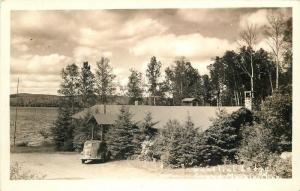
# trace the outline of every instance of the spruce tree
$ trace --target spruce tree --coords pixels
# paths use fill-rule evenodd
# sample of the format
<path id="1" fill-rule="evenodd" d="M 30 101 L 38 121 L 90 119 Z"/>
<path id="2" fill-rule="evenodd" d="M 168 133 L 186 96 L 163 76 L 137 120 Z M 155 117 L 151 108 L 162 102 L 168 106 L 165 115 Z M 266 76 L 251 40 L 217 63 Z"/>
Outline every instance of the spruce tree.
<path id="1" fill-rule="evenodd" d="M 134 136 L 137 131 L 137 127 L 132 120 L 132 116 L 128 109 L 123 106 L 122 106 L 120 110 L 120 113 L 113 127 L 109 129 L 108 136 L 107 145 L 113 159 L 126 159 L 134 154 L 135 150 Z"/>
<path id="2" fill-rule="evenodd" d="M 232 113 L 230 115 L 224 112 L 220 112 L 217 117 L 213 122 L 212 126 L 204 132 L 201 136 L 201 151 L 200 151 L 203 165 L 213 165 L 222 164 L 224 158 L 225 158 L 232 162 L 236 162 L 237 153 L 241 145 L 242 137 L 242 129 L 247 125 L 252 125 L 253 121 L 253 116 L 252 112 L 244 108 L 242 108 L 237 111 Z"/>
<path id="3" fill-rule="evenodd" d="M 54 124 L 54 126 L 51 130 L 54 138 L 54 141 L 58 150 L 73 150 L 73 135 L 74 125 L 71 116 L 80 110 L 80 107 L 78 99 L 79 91 L 79 76 L 78 67 L 74 64 L 66 66 L 66 68 L 62 70 L 62 81 L 60 85 L 58 92 L 61 97 L 59 103 L 58 116 Z"/>

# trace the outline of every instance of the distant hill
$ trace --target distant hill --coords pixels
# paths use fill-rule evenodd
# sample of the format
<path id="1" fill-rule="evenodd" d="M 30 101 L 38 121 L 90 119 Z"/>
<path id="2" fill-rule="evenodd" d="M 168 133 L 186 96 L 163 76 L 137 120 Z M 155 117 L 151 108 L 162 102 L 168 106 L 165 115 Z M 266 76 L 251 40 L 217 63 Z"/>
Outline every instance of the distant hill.
<path id="1" fill-rule="evenodd" d="M 57 95 L 37 94 L 24 93 L 20 93 L 18 94 L 11 94 L 10 97 L 10 106 L 30 107 L 58 107 L 59 101 L 62 97 Z M 116 96 L 108 98 L 108 104 L 123 105 L 125 105 L 129 104 L 129 97 L 125 96 Z"/>
<path id="2" fill-rule="evenodd" d="M 20 93 L 18 94 L 11 94 L 10 97 L 10 105 L 13 106 L 33 107 L 58 107 L 58 103 L 60 99 L 60 96 L 54 95 L 38 94 Z"/>

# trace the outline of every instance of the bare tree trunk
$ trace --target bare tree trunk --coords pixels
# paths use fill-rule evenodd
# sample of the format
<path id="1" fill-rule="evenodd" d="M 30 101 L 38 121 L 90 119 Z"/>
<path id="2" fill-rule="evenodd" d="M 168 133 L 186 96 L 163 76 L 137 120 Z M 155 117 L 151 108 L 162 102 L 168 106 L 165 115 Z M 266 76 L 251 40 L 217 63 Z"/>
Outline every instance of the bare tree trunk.
<path id="1" fill-rule="evenodd" d="M 269 72 L 269 79 L 271 90 L 271 94 L 273 94 L 273 88 L 272 77 L 270 71 Z"/>
<path id="2" fill-rule="evenodd" d="M 254 98 L 254 82 L 253 81 L 254 75 L 253 60 L 252 52 L 250 52 L 250 56 L 251 68 L 251 97 Z M 252 50 L 253 49 L 249 50 L 252 51 Z"/>
<path id="3" fill-rule="evenodd" d="M 279 85 L 279 61 L 277 56 L 276 61 L 276 89 L 278 89 Z"/>

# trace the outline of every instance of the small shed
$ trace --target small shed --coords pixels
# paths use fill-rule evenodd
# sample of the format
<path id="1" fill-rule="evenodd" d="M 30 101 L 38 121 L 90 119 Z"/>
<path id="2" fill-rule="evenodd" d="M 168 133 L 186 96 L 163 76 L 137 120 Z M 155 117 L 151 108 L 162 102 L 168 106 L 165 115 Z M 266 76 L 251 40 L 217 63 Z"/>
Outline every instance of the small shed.
<path id="1" fill-rule="evenodd" d="M 199 104 L 199 103 L 198 99 L 194 98 L 185 98 L 183 99 L 182 100 L 182 105 L 185 106 L 198 106 Z"/>

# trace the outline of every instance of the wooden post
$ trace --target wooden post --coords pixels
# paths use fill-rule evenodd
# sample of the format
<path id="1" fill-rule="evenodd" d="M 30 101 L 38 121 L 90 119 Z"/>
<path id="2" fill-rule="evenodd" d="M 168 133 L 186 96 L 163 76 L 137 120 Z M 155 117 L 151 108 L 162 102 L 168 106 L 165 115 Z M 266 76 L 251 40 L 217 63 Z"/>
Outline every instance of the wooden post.
<path id="1" fill-rule="evenodd" d="M 13 136 L 14 140 L 14 144 L 13 144 L 15 148 L 16 137 L 17 123 L 17 119 L 18 105 L 18 91 L 19 83 L 19 79 L 18 77 L 17 88 L 16 101 L 15 116 L 14 131 L 14 138 Z"/>
<path id="2" fill-rule="evenodd" d="M 95 139 L 94 138 L 94 124 L 92 127 L 92 133 L 91 140 Z"/>
<path id="3" fill-rule="evenodd" d="M 103 137 L 104 133 L 104 129 L 102 128 L 104 128 L 102 124 L 101 125 L 101 141 L 105 140 L 104 139 Z"/>

